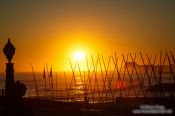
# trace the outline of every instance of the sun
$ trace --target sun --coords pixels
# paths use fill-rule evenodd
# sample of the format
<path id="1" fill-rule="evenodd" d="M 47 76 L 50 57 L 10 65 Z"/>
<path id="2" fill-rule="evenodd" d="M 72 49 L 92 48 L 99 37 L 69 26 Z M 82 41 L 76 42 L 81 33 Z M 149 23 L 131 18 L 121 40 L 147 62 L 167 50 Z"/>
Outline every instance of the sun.
<path id="1" fill-rule="evenodd" d="M 78 51 L 74 53 L 74 59 L 78 61 L 83 61 L 85 58 L 85 52 L 81 51 Z"/>

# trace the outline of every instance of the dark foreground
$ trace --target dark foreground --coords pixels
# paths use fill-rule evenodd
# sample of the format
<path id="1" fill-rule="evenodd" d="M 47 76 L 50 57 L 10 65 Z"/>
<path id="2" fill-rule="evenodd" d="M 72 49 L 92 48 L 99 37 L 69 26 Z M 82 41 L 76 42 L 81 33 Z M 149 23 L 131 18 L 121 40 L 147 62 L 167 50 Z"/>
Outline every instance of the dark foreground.
<path id="1" fill-rule="evenodd" d="M 144 115 L 154 115 L 151 113 L 146 114 L 144 113 L 139 114 L 133 113 L 134 108 L 135 109 L 140 109 L 141 106 L 146 106 L 148 107 L 147 110 L 152 110 L 147 106 L 150 106 L 150 107 L 154 106 L 159 107 L 160 105 L 160 111 L 165 109 L 161 109 L 162 105 L 166 109 L 172 109 L 173 113 L 156 113 L 154 114 L 160 115 L 174 115 L 175 107 L 175 101 L 174 99 L 166 98 L 120 98 L 116 100 L 116 103 L 104 103 L 88 104 L 77 102 L 62 102 L 46 100 L 36 99 L 24 98 L 22 101 L 21 106 L 23 107 L 18 107 L 19 111 L 23 112 L 27 111 L 29 115 L 36 116 L 119 116 Z M 4 105 L 3 105 L 5 101 L 3 97 L 0 97 L 0 116 L 3 115 L 4 109 Z"/>

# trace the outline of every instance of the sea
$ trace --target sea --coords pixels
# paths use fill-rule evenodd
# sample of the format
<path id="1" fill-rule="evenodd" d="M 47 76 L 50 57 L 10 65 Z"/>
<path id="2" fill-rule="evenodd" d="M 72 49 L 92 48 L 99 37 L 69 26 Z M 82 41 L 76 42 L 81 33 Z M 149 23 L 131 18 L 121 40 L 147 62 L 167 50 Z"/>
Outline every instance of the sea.
<path id="1" fill-rule="evenodd" d="M 81 72 L 83 73 L 75 72 L 53 72 L 51 77 L 49 73 L 45 73 L 45 77 L 43 72 L 16 72 L 15 71 L 14 76 L 15 81 L 19 81 L 24 84 L 25 84 L 27 89 L 24 97 L 28 97 L 33 98 L 37 97 L 43 99 L 49 99 L 69 101 L 74 100 L 81 101 L 86 100 L 90 100 L 91 102 L 100 101 L 113 101 L 118 97 L 143 97 L 145 94 L 146 89 L 151 86 L 150 84 L 149 86 L 149 79 L 145 73 L 140 75 L 136 74 L 128 75 L 124 74 L 118 75 L 118 73 L 113 73 L 111 72 L 107 74 L 104 72 L 95 73 L 93 72 Z M 0 94 L 2 94 L 2 89 L 6 88 L 5 87 L 5 80 L 6 76 L 5 73 L 1 72 L 0 75 L 0 90 L 1 90 Z M 163 77 L 165 77 L 163 81 L 166 82 L 172 82 L 169 77 L 172 76 L 168 74 L 164 74 Z M 152 85 L 153 85 L 156 84 L 156 80 L 154 78 L 154 74 L 150 75 Z M 153 94 L 152 93 L 148 92 L 147 92 L 146 92 L 148 96 Z"/>

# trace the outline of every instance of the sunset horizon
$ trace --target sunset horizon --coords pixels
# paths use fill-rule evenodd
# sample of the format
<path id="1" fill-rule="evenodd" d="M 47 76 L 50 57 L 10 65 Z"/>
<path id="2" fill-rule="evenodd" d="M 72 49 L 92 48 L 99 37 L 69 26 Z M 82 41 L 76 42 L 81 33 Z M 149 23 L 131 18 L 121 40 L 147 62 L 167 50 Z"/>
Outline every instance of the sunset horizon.
<path id="1" fill-rule="evenodd" d="M 139 1 L 135 2 L 127 1 L 117 1 L 111 0 L 107 1 L 103 0 L 99 1 L 95 0 L 91 1 L 79 1 L 77 0 L 73 1 L 69 0 L 63 1 L 63 0 L 48 2 L 50 1 L 41 1 L 39 0 L 35 2 L 29 1 L 5 1 L 1 2 L 0 7 L 1 20 L 0 25 L 1 25 L 0 32 L 0 49 L 2 50 L 9 37 L 17 50 L 13 60 L 15 64 L 15 72 L 31 72 L 31 62 L 34 66 L 35 71 L 42 71 L 46 61 L 50 67 L 52 64 L 54 71 L 62 71 L 70 69 L 69 59 L 73 59 L 75 53 L 81 51 L 86 56 L 91 57 L 92 54 L 95 58 L 98 54 L 102 54 L 107 59 L 116 52 L 120 56 L 121 54 L 145 52 L 152 54 L 159 53 L 161 49 L 162 51 L 169 50 L 174 51 L 175 35 L 174 31 L 175 24 L 174 22 L 175 18 L 174 9 L 175 11 L 174 1 Z M 1 51 L 0 57 L 0 61 L 2 65 L 0 68 L 0 72 L 4 72 L 6 60 Z"/>
<path id="2" fill-rule="evenodd" d="M 175 0 L 0 0 L 0 116 L 116 116 L 169 115 L 175 115 Z"/>

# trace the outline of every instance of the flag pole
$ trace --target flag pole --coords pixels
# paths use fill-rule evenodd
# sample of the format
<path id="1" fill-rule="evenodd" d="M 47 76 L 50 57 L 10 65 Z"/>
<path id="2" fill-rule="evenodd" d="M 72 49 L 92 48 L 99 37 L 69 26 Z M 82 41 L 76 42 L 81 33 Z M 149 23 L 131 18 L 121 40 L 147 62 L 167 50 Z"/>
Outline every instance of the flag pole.
<path id="1" fill-rule="evenodd" d="M 32 62 L 31 65 L 32 69 L 34 80 L 36 92 L 37 98 L 39 96 L 38 91 L 36 79 L 33 67 Z"/>
<path id="2" fill-rule="evenodd" d="M 46 61 L 46 66 L 48 75 L 49 83 L 49 88 L 51 91 L 51 87 L 49 75 L 49 71 L 48 66 Z"/>
<path id="3" fill-rule="evenodd" d="M 51 82 L 50 81 L 51 87 L 52 98 L 54 98 L 53 87 L 53 80 L 52 69 L 52 65 L 50 71 L 49 79 Z M 51 81 L 50 79 L 51 77 Z"/>
<path id="4" fill-rule="evenodd" d="M 47 87 L 46 83 L 46 79 L 45 70 L 45 65 L 44 67 L 43 78 L 45 81 L 45 88 L 44 89 L 45 97 L 47 97 L 47 93 L 46 88 L 47 90 L 46 85 Z"/>

